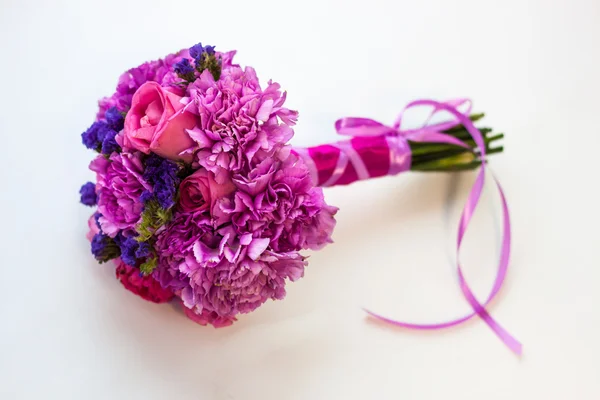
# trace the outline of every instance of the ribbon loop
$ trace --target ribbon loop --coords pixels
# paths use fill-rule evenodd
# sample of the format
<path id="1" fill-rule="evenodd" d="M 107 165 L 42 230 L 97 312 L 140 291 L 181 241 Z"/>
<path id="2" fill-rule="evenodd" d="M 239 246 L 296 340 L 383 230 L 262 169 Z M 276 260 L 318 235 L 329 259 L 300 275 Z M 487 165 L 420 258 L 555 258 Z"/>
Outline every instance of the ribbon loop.
<path id="1" fill-rule="evenodd" d="M 397 130 L 380 123 L 371 119 L 363 118 L 348 117 L 337 120 L 335 124 L 336 131 L 341 135 L 370 137 L 384 135 L 391 133 L 395 133 Z"/>

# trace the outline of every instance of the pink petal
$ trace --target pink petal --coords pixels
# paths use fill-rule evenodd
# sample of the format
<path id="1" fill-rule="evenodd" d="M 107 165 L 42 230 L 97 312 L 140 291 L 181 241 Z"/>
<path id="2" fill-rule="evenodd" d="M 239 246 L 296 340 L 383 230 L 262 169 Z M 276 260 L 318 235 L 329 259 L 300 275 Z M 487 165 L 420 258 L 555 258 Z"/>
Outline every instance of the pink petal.
<path id="1" fill-rule="evenodd" d="M 273 106 L 274 103 L 272 99 L 268 99 L 261 105 L 256 115 L 256 119 L 263 122 L 267 121 L 272 112 Z"/>
<path id="2" fill-rule="evenodd" d="M 242 235 L 240 238 L 240 244 L 243 245 L 247 246 L 248 245 L 252 242 L 252 234 L 250 233 L 249 233 Z"/>
<path id="3" fill-rule="evenodd" d="M 255 261 L 259 258 L 262 253 L 266 250 L 270 243 L 270 239 L 266 238 L 259 238 L 253 240 L 251 244 L 248 246 L 247 253 L 248 257 Z"/>
<path id="4" fill-rule="evenodd" d="M 208 138 L 206 134 L 200 129 L 198 127 L 194 127 L 196 128 L 186 130 L 189 136 L 189 137 L 197 143 L 199 148 L 204 148 L 211 147 L 212 143 L 212 140 Z"/>
<path id="5" fill-rule="evenodd" d="M 218 262 L 220 258 L 219 255 L 219 249 L 211 249 L 205 244 L 199 241 L 196 241 L 193 246 L 193 252 L 196 259 L 199 263 L 204 264 L 208 262 Z"/>

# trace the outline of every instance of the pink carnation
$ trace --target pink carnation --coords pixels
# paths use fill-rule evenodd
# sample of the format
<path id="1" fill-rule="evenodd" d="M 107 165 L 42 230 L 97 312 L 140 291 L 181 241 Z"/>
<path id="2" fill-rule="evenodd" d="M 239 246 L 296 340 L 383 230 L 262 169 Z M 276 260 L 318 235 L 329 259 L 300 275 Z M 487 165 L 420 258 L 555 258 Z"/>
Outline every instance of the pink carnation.
<path id="1" fill-rule="evenodd" d="M 293 137 L 292 127 L 297 119 L 297 113 L 283 107 L 286 96 L 280 90 L 280 84 L 269 82 L 266 89 L 262 90 L 254 69 L 248 67 L 243 69 L 238 66 L 232 65 L 223 69 L 221 77 L 216 83 L 211 74 L 206 70 L 188 89 L 192 101 L 188 106 L 188 110 L 198 114 L 200 121 L 197 127 L 189 131 L 190 136 L 197 144 L 188 151 L 194 153 L 197 164 L 216 174 L 217 181 L 221 182 L 228 171 L 239 172 L 246 163 L 250 163 L 258 152 L 270 153 L 274 148 L 281 147 Z"/>
<path id="2" fill-rule="evenodd" d="M 209 324 L 214 326 L 216 328 L 226 327 L 232 325 L 235 320 L 237 319 L 229 317 L 221 317 L 215 312 L 208 311 L 207 309 L 197 312 L 193 309 L 187 307 L 181 302 L 182 307 L 185 315 L 190 319 L 199 324 L 205 326 Z"/>
<path id="3" fill-rule="evenodd" d="M 266 158 L 247 174 L 234 174 L 233 181 L 238 188 L 232 201 L 221 202 L 221 208 L 225 214 L 229 214 L 237 231 L 243 233 L 252 233 L 271 238 L 271 248 L 276 251 L 297 251 L 303 249 L 319 249 L 331 242 L 330 237 L 335 226 L 334 216 L 338 209 L 325 203 L 321 188 L 313 187 L 309 172 L 304 162 L 292 153 L 282 160 L 275 157 Z M 286 154 L 283 150 L 276 154 Z"/>
<path id="4" fill-rule="evenodd" d="M 132 228 L 138 223 L 143 209 L 143 205 L 139 198 L 144 190 L 152 191 L 152 187 L 142 178 L 143 168 L 141 157 L 141 153 L 112 153 L 109 159 L 99 156 L 90 163 L 90 170 L 97 172 L 97 179 L 96 190 L 98 194 L 98 210 L 102 216 L 99 219 L 102 231 L 111 237 L 115 237 L 119 231 Z"/>

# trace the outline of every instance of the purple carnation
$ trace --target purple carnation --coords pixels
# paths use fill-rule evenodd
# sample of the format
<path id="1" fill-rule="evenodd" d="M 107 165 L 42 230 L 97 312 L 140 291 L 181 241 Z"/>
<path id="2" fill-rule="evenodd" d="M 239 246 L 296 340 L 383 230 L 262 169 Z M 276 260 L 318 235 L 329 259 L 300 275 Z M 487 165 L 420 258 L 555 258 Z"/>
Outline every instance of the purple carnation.
<path id="1" fill-rule="evenodd" d="M 140 197 L 144 190 L 151 190 L 150 185 L 142 178 L 143 169 L 141 159 L 141 153 L 114 153 L 107 159 L 101 155 L 90 163 L 90 170 L 97 172 L 98 210 L 102 215 L 99 219 L 102 231 L 111 237 L 115 237 L 119 231 L 134 228 L 140 218 L 143 207 Z"/>
<path id="2" fill-rule="evenodd" d="M 281 92 L 278 84 L 270 82 L 264 91 L 260 86 L 255 71 L 249 67 L 245 69 L 232 65 L 222 70 L 221 78 L 215 82 L 209 71 L 204 71 L 200 77 L 187 88 L 193 101 L 190 105 L 199 116 L 200 122 L 196 128 L 187 132 L 197 144 L 195 157 L 197 164 L 214 173 L 221 184 L 229 171 L 238 172 L 258 154 L 264 153 L 269 154 L 289 141 L 294 136 L 291 126 L 295 124 L 297 113 L 283 107 L 286 96 Z"/>
<path id="3" fill-rule="evenodd" d="M 330 237 L 335 226 L 334 216 L 338 208 L 326 205 L 321 189 L 313 186 L 307 167 L 301 159 L 294 155 L 283 150 L 277 153 L 283 160 L 273 157 L 266 158 L 247 174 L 234 174 L 233 181 L 238 189 L 233 200 L 224 199 L 220 205 L 223 212 L 231 217 L 232 222 L 239 233 L 249 233 L 271 238 L 271 249 L 280 252 L 297 251 L 303 249 L 319 249 L 331 242 Z"/>
<path id="4" fill-rule="evenodd" d="M 97 196 L 95 190 L 95 184 L 91 182 L 88 182 L 82 186 L 79 192 L 81 196 L 80 199 L 81 203 L 87 206 L 92 206 L 96 205 L 97 201 Z"/>
<path id="5" fill-rule="evenodd" d="M 156 247 L 159 258 L 158 267 L 153 276 L 165 287 L 170 288 L 181 296 L 185 306 L 199 315 L 214 315 L 215 319 L 207 322 L 223 324 L 234 319 L 237 314 L 251 312 L 269 299 L 282 299 L 285 295 L 285 279 L 294 281 L 302 277 L 305 264 L 304 257 L 296 252 L 278 253 L 268 250 L 270 242 L 269 238 L 254 238 L 249 234 L 239 236 L 231 226 L 214 231 L 210 217 L 202 212 L 188 214 L 182 213 L 178 214 L 158 237 Z"/>
<path id="6" fill-rule="evenodd" d="M 159 257 L 159 266 L 154 273 L 156 279 L 160 282 L 163 287 L 170 287 L 176 290 L 181 290 L 188 284 L 189 278 L 186 274 L 181 272 L 178 267 L 178 263 L 185 259 L 186 256 L 193 253 L 193 246 L 195 242 L 200 241 L 208 243 L 212 246 L 217 246 L 220 241 L 219 237 L 214 233 L 212 222 L 208 216 L 203 212 L 197 212 L 195 213 L 176 213 L 172 220 L 165 228 L 160 235 L 155 246 L 156 251 Z"/>
<path id="7" fill-rule="evenodd" d="M 133 95 L 141 85 L 149 81 L 154 81 L 164 86 L 172 85 L 176 83 L 180 80 L 172 67 L 183 58 L 188 56 L 187 50 L 183 50 L 177 53 L 169 55 L 163 59 L 147 62 L 135 68 L 130 69 L 121 75 L 115 92 L 112 96 L 103 98 L 99 102 L 99 110 L 97 116 L 97 120 L 107 119 L 106 114 L 108 110 L 114 107 L 119 111 L 127 111 L 131 106 L 131 102 Z"/>

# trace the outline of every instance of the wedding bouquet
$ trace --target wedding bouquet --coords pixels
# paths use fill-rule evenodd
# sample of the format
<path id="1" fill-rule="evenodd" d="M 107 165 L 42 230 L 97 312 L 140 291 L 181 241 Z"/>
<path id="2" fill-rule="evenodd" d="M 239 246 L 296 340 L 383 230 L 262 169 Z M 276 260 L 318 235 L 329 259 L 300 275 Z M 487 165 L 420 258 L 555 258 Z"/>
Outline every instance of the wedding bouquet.
<path id="1" fill-rule="evenodd" d="M 457 171 L 484 166 L 487 155 L 502 151 L 502 147 L 490 147 L 504 136 L 472 125 L 484 115 L 470 113 L 470 101 L 458 100 L 442 103 L 423 99 L 406 107 L 431 106 L 434 114 L 446 111 L 452 120 L 408 130 L 401 127 L 401 116 L 391 127 L 365 118 L 343 118 L 336 123 L 337 131 L 349 139 L 310 148 L 294 148 L 289 145 L 299 113 L 285 107 L 286 94 L 272 80 L 261 86 L 254 69 L 233 63 L 235 52 L 217 52 L 213 46 L 198 45 L 138 66 L 121 75 L 114 95 L 100 100 L 96 120 L 82 135 L 83 145 L 97 153 L 89 168 L 96 173 L 96 181 L 81 186 L 81 203 L 98 208 L 88 221 L 92 255 L 101 263 L 115 260 L 117 277 L 126 288 L 145 299 L 159 303 L 177 299 L 188 317 L 203 325 L 230 326 L 240 314 L 249 313 L 267 301 L 284 298 L 286 282 L 302 278 L 307 262 L 303 250 L 318 250 L 331 242 L 337 208 L 327 204 L 320 188 L 409 171 Z M 473 190 L 483 184 L 483 169 Z M 472 193 L 473 208 L 480 194 Z"/>

